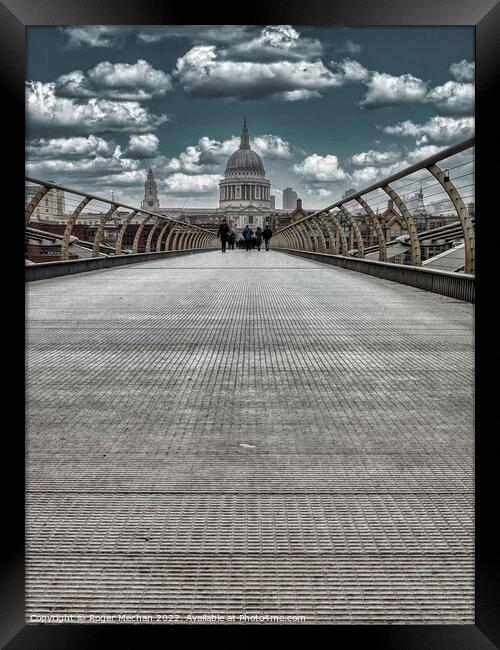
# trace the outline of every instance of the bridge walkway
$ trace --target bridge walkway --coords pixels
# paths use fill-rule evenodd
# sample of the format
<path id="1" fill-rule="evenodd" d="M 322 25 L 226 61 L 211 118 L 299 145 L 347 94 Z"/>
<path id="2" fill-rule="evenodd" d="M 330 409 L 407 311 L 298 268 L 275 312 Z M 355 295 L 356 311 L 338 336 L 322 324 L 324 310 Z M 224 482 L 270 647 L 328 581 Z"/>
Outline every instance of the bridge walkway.
<path id="1" fill-rule="evenodd" d="M 130 616 L 134 620 L 193 622 L 195 616 L 255 616 L 261 621 L 324 623 L 474 623 L 473 472 L 473 305 L 424 291 L 282 253 L 234 251 L 210 252 L 28 283 L 27 288 L 27 492 L 26 615 L 104 616 Z"/>

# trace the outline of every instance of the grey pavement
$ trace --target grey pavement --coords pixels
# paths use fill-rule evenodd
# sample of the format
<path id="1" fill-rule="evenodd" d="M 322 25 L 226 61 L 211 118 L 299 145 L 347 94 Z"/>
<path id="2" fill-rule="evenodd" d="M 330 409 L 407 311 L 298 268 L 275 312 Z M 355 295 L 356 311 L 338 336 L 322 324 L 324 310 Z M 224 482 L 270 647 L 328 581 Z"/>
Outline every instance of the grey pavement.
<path id="1" fill-rule="evenodd" d="M 254 616 L 258 622 L 313 623 L 474 623 L 473 436 L 473 305 L 431 293 L 277 252 L 211 252 L 29 283 L 27 287 L 27 491 L 26 616 L 81 615 L 86 623 L 93 616 L 152 618 L 153 622 L 204 622 L 204 615 L 227 617 Z"/>

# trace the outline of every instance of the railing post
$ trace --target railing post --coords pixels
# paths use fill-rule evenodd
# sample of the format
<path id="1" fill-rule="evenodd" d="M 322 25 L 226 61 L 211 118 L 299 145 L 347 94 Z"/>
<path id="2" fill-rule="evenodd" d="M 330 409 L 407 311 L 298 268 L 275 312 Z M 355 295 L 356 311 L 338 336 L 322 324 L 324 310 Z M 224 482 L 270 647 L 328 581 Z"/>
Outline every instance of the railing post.
<path id="1" fill-rule="evenodd" d="M 377 235 L 379 247 L 379 261 L 387 261 L 387 252 L 386 241 L 383 229 L 377 216 L 370 207 L 367 203 L 362 197 L 358 197 L 356 200 L 362 207 L 371 220 L 375 229 Z"/>
<path id="2" fill-rule="evenodd" d="M 92 257 L 99 257 L 99 251 L 100 243 L 104 229 L 105 225 L 109 220 L 116 210 L 117 210 L 118 206 L 112 203 L 111 206 L 107 212 L 101 217 L 99 225 L 94 238 Z"/>
<path id="3" fill-rule="evenodd" d="M 25 209 L 25 226 L 28 226 L 31 217 L 34 210 L 39 203 L 43 198 L 50 190 L 50 188 L 46 186 L 42 186 L 40 190 L 34 195 L 28 204 Z"/>
<path id="4" fill-rule="evenodd" d="M 462 227 L 464 239 L 465 253 L 465 266 L 464 271 L 468 274 L 474 274 L 475 270 L 475 233 L 473 224 L 468 210 L 453 183 L 449 180 L 445 180 L 445 175 L 442 169 L 436 164 L 427 167 L 428 171 L 434 176 L 445 190 L 453 204 L 456 211 Z"/>
<path id="5" fill-rule="evenodd" d="M 157 217 L 156 220 L 148 235 L 148 236 L 145 249 L 145 253 L 150 253 L 151 249 L 151 245 L 154 233 L 159 226 L 160 221 Z"/>
<path id="6" fill-rule="evenodd" d="M 61 260 L 65 261 L 69 260 L 69 242 L 72 231 L 76 220 L 85 206 L 89 203 L 92 199 L 85 197 L 79 204 L 70 216 L 66 225 L 61 244 Z"/>
<path id="7" fill-rule="evenodd" d="M 413 266 L 422 266 L 420 243 L 415 219 L 409 212 L 405 203 L 399 196 L 395 190 L 388 185 L 382 186 L 382 188 L 396 204 L 402 216 L 406 223 L 407 229 L 409 233 L 411 245 L 411 262 Z"/>
<path id="8" fill-rule="evenodd" d="M 354 216 L 354 215 L 349 212 L 345 206 L 346 205 L 340 204 L 339 208 L 351 225 L 353 229 L 357 242 L 357 250 L 356 257 L 360 258 L 364 258 L 364 243 L 362 237 L 361 232 Z"/>
<path id="9" fill-rule="evenodd" d="M 116 251 L 116 255 L 120 255 L 122 251 L 122 244 L 125 232 L 128 226 L 132 220 L 139 212 L 139 210 L 132 210 L 127 216 L 123 223 L 117 236 L 115 251 Z"/>
<path id="10" fill-rule="evenodd" d="M 157 252 L 161 252 L 161 246 L 163 239 L 165 233 L 171 224 L 171 222 L 167 221 L 161 230 L 158 237 L 156 246 L 156 250 Z"/>
<path id="11" fill-rule="evenodd" d="M 335 226 L 342 245 L 342 255 L 349 257 L 349 248 L 348 244 L 342 225 L 333 212 L 329 212 L 329 216 L 332 220 Z"/>
<path id="12" fill-rule="evenodd" d="M 145 225 L 149 222 L 152 216 L 151 214 L 145 214 L 145 217 L 137 230 L 134 238 L 133 247 L 133 253 L 136 254 L 138 253 L 138 249 L 140 238 L 141 235 Z"/>
<path id="13" fill-rule="evenodd" d="M 321 213 L 319 217 L 319 222 L 324 230 L 327 232 L 330 246 L 329 247 L 330 253 L 338 255 L 339 253 L 339 243 L 338 239 L 335 235 L 330 226 L 329 220 L 325 219 L 325 213 Z"/>

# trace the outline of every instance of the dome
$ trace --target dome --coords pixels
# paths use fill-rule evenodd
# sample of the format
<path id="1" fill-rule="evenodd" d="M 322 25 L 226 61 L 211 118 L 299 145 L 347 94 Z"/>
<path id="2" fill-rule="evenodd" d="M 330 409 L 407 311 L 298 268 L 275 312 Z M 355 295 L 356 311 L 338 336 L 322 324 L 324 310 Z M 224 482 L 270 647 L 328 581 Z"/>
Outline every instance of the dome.
<path id="1" fill-rule="evenodd" d="M 236 172 L 256 172 L 261 175 L 265 175 L 265 172 L 262 160 L 257 153 L 250 149 L 242 149 L 240 148 L 233 153 L 229 158 L 226 166 L 225 173 Z"/>
<path id="2" fill-rule="evenodd" d="M 265 171 L 262 160 L 259 155 L 250 148 L 248 130 L 246 126 L 246 119 L 245 117 L 243 128 L 241 135 L 241 141 L 239 149 L 234 152 L 229 158 L 226 166 L 225 173 L 226 176 L 231 173 L 256 173 L 261 176 L 265 176 Z"/>

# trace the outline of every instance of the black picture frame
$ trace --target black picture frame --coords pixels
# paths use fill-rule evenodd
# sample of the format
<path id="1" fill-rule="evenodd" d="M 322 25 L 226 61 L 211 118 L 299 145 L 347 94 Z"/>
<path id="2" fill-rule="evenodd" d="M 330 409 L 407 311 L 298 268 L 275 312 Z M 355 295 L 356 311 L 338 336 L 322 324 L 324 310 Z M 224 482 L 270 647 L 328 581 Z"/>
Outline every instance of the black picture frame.
<path id="1" fill-rule="evenodd" d="M 494 445 L 494 424 L 495 388 L 486 377 L 495 340 L 492 336 L 495 322 L 491 317 L 492 297 L 487 279 L 494 276 L 493 261 L 487 252 L 490 236 L 485 217 L 494 212 L 495 161 L 486 162 L 498 132 L 497 104 L 494 96 L 500 69 L 500 5 L 493 0 L 448 0 L 390 1 L 345 0 L 335 3 L 321 0 L 243 3 L 229 7 L 203 4 L 194 11 L 194 5 L 144 0 L 139 3 L 129 0 L 3 0 L 0 4 L 0 74 L 4 105 L 8 112 L 4 127 L 4 159 L 8 160 L 4 189 L 11 199 L 2 203 L 9 219 L 9 229 L 2 233 L 14 258 L 11 265 L 24 279 L 24 236 L 17 207 L 24 198 L 24 127 L 25 27 L 31 25 L 117 24 L 124 25 L 189 24 L 375 25 L 473 25 L 476 29 L 476 213 L 481 217 L 477 220 L 476 359 L 476 592 L 476 625 L 410 625 L 326 626 L 328 643 L 344 648 L 346 644 L 389 649 L 456 650 L 486 650 L 500 646 L 499 569 L 497 541 L 494 532 L 496 513 L 495 495 L 498 491 L 498 473 Z M 13 425 L 5 429 L 3 440 L 6 462 L 14 471 L 3 491 L 4 541 L 7 547 L 2 558 L 1 629 L 0 642 L 9 650 L 107 647 L 120 636 L 125 639 L 121 647 L 146 646 L 146 636 L 164 642 L 176 628 L 185 631 L 186 626 L 100 625 L 26 625 L 24 618 L 24 438 L 18 410 Z M 17 359 L 24 355 L 24 313 L 23 286 L 14 288 L 20 323 L 13 319 L 10 307 L 15 301 L 6 298 L 13 329 L 7 336 L 18 339 Z M 3 368 L 9 377 L 4 414 L 11 410 L 11 397 L 24 394 L 24 378 L 22 370 L 16 378 L 7 363 Z M 302 625 L 293 628 L 294 635 L 304 633 L 321 626 Z M 199 626 L 207 640 L 214 626 Z M 4 269 L 7 286 L 12 284 Z"/>

